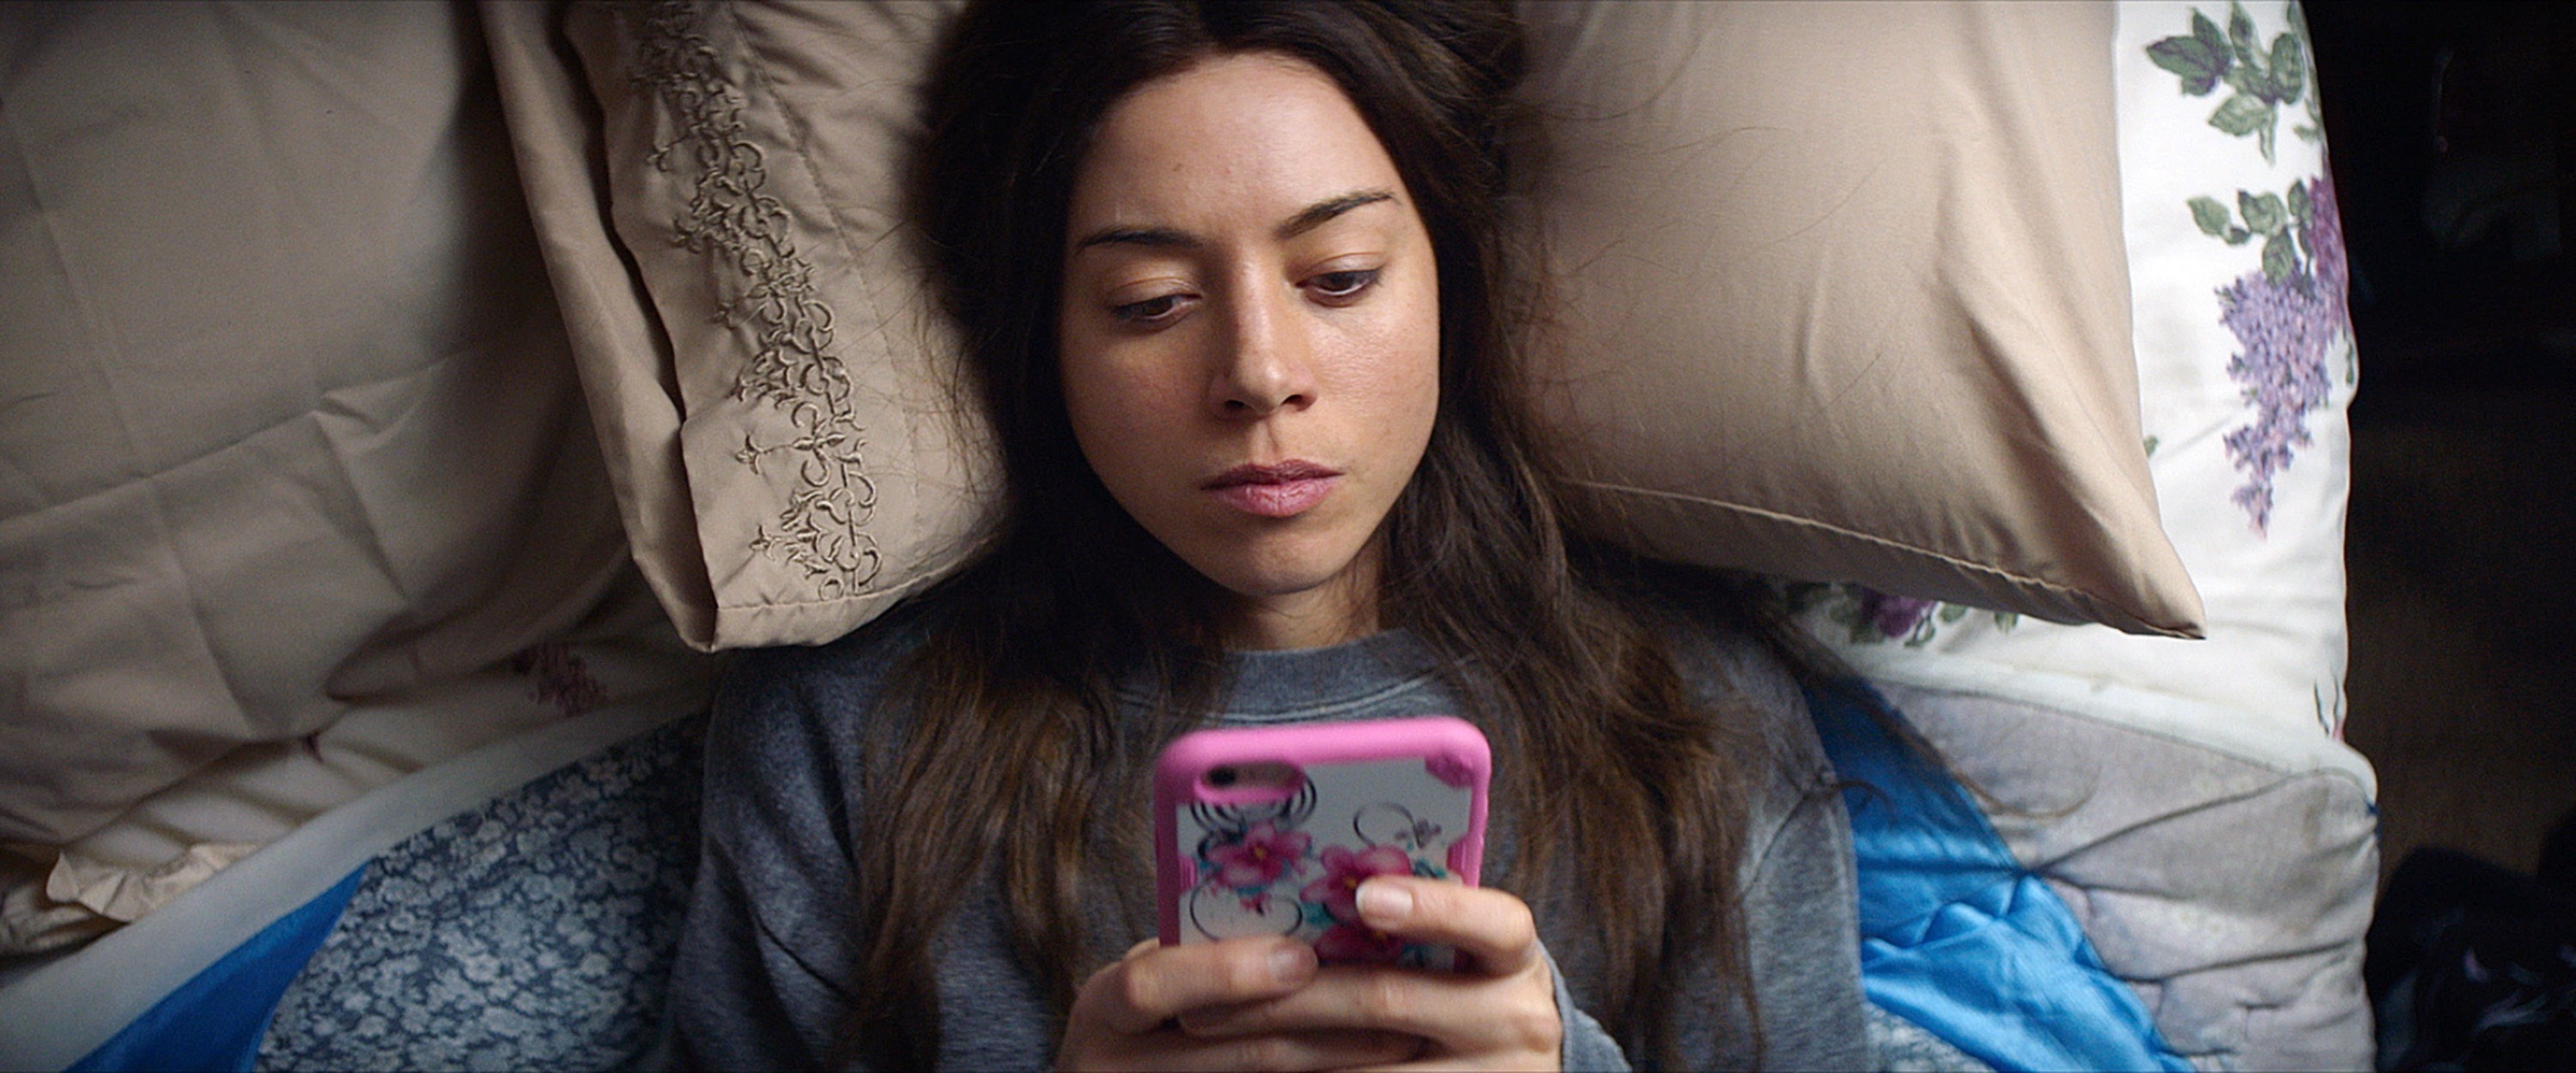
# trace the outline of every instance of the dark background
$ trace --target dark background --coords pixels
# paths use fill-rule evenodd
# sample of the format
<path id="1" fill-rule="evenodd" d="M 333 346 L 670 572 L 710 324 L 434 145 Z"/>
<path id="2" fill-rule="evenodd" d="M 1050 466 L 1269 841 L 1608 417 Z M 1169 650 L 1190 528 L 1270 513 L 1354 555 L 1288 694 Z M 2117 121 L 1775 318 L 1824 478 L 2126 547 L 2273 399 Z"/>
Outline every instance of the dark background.
<path id="1" fill-rule="evenodd" d="M 2362 380 L 2352 409 L 2353 469 L 2347 548 L 2351 642 L 2347 738 L 2379 772 L 2383 875 L 2416 845 L 2445 844 L 2529 873 L 2548 827 L 2576 805 L 2576 551 L 2576 241 L 2569 205 L 2576 178 L 2576 3 L 2413 3 L 2311 0 L 2306 10 L 2354 280 L 2352 303 Z"/>

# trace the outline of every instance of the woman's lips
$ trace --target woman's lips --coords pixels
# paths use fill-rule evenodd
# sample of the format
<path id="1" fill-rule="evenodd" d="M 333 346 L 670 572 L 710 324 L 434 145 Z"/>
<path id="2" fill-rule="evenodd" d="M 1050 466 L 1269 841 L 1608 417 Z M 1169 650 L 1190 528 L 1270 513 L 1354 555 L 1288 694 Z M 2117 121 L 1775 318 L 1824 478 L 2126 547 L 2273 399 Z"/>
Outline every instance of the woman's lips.
<path id="1" fill-rule="evenodd" d="M 1262 518 L 1289 518 L 1309 510 L 1328 495 L 1341 474 L 1335 470 L 1302 460 L 1292 460 L 1272 465 L 1241 465 L 1228 470 L 1204 484 L 1202 488 L 1236 509 Z"/>

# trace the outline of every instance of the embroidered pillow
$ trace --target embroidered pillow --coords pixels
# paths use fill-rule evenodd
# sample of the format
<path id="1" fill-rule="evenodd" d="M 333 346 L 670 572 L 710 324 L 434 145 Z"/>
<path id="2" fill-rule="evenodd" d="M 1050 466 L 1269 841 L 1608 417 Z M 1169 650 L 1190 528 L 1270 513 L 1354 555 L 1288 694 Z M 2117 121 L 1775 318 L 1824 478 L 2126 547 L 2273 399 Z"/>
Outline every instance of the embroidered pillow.
<path id="1" fill-rule="evenodd" d="M 483 11 L 525 184 L 639 560 L 689 642 L 709 649 L 828 641 L 863 623 L 963 560 L 988 500 L 974 474 L 988 455 L 974 416 L 952 403 L 945 374 L 955 345 L 896 229 L 901 148 L 912 132 L 915 85 L 954 4 L 580 5 L 569 8 L 490 2 Z"/>

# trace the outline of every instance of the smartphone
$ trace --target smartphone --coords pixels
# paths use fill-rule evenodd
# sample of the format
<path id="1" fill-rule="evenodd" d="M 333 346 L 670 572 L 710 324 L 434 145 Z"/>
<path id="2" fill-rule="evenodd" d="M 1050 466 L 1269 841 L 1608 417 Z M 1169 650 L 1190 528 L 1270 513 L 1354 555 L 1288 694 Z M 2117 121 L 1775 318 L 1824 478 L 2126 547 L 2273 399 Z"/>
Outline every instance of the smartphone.
<path id="1" fill-rule="evenodd" d="M 1405 942 L 1362 925 L 1354 901 L 1359 882 L 1379 874 L 1408 874 L 1477 884 L 1481 864 L 1491 767 L 1489 744 L 1473 725 L 1449 715 L 1416 718 L 1205 730 L 1184 735 L 1167 747 L 1156 763 L 1153 806 L 1161 941 L 1167 945 L 1253 935 L 1287 935 L 1310 941 L 1325 963 L 1381 963 L 1433 969 L 1455 968 L 1455 952 L 1445 946 Z"/>

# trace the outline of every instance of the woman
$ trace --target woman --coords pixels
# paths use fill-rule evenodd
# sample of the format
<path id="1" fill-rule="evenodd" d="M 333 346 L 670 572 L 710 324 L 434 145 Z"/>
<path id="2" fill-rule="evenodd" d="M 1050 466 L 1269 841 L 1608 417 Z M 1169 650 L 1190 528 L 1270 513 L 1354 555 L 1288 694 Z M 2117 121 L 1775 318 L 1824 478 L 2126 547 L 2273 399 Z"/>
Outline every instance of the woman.
<path id="1" fill-rule="evenodd" d="M 1523 56 L 1505 6 L 1169 3 L 977 6 L 955 28 L 930 89 L 918 216 L 1004 453 L 1005 507 L 991 550 L 937 593 L 833 646 L 751 655 L 730 678 L 710 737 L 706 853 L 673 994 L 680 1057 L 698 1064 L 1121 1068 L 1333 1068 L 1418 1061 L 1469 1068 L 1658 1065 L 1851 1068 L 1864 1060 L 1847 833 L 1776 629 L 1745 590 L 1667 573 L 1571 539 L 1516 367 L 1526 296 L 1505 227 L 1507 100 Z M 1456 974 L 1316 963 L 1310 949 L 1279 939 L 1154 946 L 1144 776 L 1159 747 L 1195 726 L 1435 714 L 1467 716 L 1494 742 L 1498 783 L 1485 889 L 1379 876 L 1359 892 L 1369 924 L 1409 939 L 1457 944 L 1472 964 Z"/>

